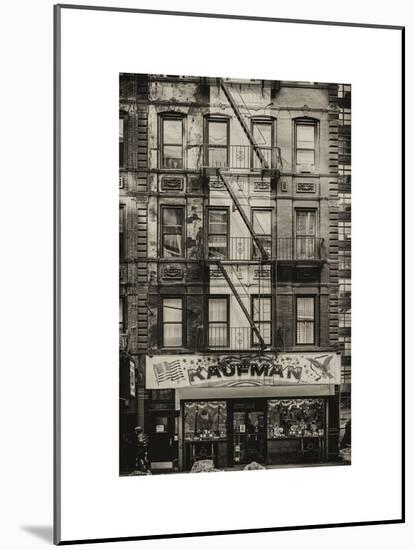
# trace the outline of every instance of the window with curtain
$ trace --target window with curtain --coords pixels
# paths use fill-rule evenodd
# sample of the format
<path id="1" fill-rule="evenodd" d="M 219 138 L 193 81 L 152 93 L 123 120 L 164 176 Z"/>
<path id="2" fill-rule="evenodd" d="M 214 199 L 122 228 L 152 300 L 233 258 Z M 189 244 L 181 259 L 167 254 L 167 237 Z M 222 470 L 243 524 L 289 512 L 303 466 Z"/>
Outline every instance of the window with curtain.
<path id="1" fill-rule="evenodd" d="M 297 297 L 296 302 L 296 344 L 315 344 L 315 297 Z"/>
<path id="2" fill-rule="evenodd" d="M 251 300 L 252 317 L 254 322 L 258 329 L 260 334 L 266 345 L 271 345 L 272 340 L 271 337 L 271 297 L 252 297 Z M 252 337 L 253 335 L 253 345 L 259 345 L 259 341 L 257 336 L 253 330 Z"/>
<path id="3" fill-rule="evenodd" d="M 184 257 L 184 207 L 162 207 L 162 213 L 161 236 L 162 238 L 162 257 Z"/>
<path id="4" fill-rule="evenodd" d="M 296 259 L 313 259 L 317 257 L 316 240 L 316 210 L 296 210 Z"/>
<path id="5" fill-rule="evenodd" d="M 183 302 L 182 298 L 164 298 L 162 302 L 163 306 L 162 317 L 162 323 L 163 347 L 183 347 Z"/>
<path id="6" fill-rule="evenodd" d="M 271 121 L 267 122 L 262 122 L 254 121 L 252 124 L 253 135 L 254 139 L 264 158 L 267 163 L 269 168 L 273 166 L 272 157 L 272 151 L 273 139 L 272 132 L 273 126 Z M 254 150 L 252 151 L 253 167 L 255 169 L 261 169 L 261 163 L 257 155 Z"/>
<path id="7" fill-rule="evenodd" d="M 272 239 L 271 235 L 272 229 L 271 224 L 272 214 L 272 210 L 256 209 L 252 209 L 251 213 L 252 221 L 253 228 L 255 233 L 259 238 L 265 250 L 270 257 L 271 255 L 271 251 Z M 254 242 L 253 249 L 253 259 L 257 259 L 261 257 L 260 251 Z"/>
<path id="8" fill-rule="evenodd" d="M 297 122 L 295 126 L 295 143 L 296 165 L 297 171 L 302 172 L 311 172 L 315 170 L 316 154 L 316 123 L 311 122 L 307 123 Z"/>
<path id="9" fill-rule="evenodd" d="M 184 165 L 183 129 L 183 118 L 178 116 L 171 115 L 167 116 L 163 116 L 161 120 L 161 136 L 162 140 L 161 149 L 161 160 L 162 168 L 171 169 L 183 169 Z"/>
<path id="10" fill-rule="evenodd" d="M 207 121 L 207 140 L 208 166 L 219 168 L 227 167 L 229 164 L 228 155 L 229 151 L 228 130 L 228 119 L 211 119 Z"/>
<path id="11" fill-rule="evenodd" d="M 229 333 L 228 318 L 228 301 L 227 297 L 209 297 L 208 318 L 208 337 L 209 347 L 228 347 L 228 337 Z"/>
<path id="12" fill-rule="evenodd" d="M 208 209 L 208 254 L 209 258 L 227 259 L 228 255 L 228 219 L 229 213 L 227 208 L 219 209 Z"/>

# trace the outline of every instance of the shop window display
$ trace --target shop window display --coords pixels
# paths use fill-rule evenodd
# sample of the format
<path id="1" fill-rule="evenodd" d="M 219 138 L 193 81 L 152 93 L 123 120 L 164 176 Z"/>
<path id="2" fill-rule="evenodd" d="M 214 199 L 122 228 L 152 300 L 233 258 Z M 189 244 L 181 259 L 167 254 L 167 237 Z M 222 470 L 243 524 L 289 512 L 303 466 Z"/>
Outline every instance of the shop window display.
<path id="1" fill-rule="evenodd" d="M 226 430 L 227 418 L 226 401 L 208 401 L 204 402 L 201 401 L 197 402 L 184 402 L 184 429 L 185 441 L 205 441 L 216 440 L 226 438 Z"/>
<path id="2" fill-rule="evenodd" d="M 291 437 L 320 437 L 324 436 L 325 407 L 323 399 L 277 399 L 268 401 L 268 439 L 275 439 Z"/>

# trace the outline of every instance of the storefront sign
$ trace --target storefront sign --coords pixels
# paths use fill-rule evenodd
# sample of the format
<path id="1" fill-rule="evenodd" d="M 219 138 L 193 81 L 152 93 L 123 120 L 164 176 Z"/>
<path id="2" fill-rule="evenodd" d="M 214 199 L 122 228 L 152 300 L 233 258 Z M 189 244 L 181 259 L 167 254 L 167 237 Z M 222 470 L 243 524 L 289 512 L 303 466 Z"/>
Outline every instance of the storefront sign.
<path id="1" fill-rule="evenodd" d="M 326 353 L 294 353 L 288 354 L 247 356 L 239 355 L 215 356 L 193 355 L 175 355 L 146 357 L 146 388 L 150 389 L 169 388 L 202 387 L 266 386 L 325 384 L 340 384 L 340 355 L 330 352 Z"/>

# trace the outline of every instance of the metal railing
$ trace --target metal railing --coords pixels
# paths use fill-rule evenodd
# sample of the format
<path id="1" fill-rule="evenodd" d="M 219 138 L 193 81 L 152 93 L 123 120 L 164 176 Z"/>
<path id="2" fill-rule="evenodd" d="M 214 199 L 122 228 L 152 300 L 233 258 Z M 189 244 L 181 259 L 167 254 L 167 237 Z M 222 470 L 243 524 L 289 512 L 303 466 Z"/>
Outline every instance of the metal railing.
<path id="1" fill-rule="evenodd" d="M 308 237 L 298 236 L 294 238 L 290 237 L 281 237 L 277 238 L 277 260 L 283 261 L 286 260 L 325 260 L 324 239 L 313 237 Z"/>
<path id="2" fill-rule="evenodd" d="M 220 146 L 209 145 L 205 146 L 203 167 L 212 168 L 259 171 L 262 169 L 261 164 L 252 146 L 248 145 L 238 145 Z M 280 151 L 279 147 L 263 147 L 259 146 L 260 149 L 269 169 L 280 169 L 282 165 Z"/>
<path id="3" fill-rule="evenodd" d="M 287 237 L 273 238 L 265 236 L 259 236 L 267 255 L 267 260 L 325 260 L 324 239 L 313 237 Z M 261 259 L 261 255 L 259 250 L 252 237 L 217 237 L 206 244 L 207 248 L 205 252 L 207 260 L 249 261 L 257 261 Z"/>
<path id="4" fill-rule="evenodd" d="M 253 342 L 254 338 L 251 328 L 247 326 L 245 327 L 229 327 L 225 326 L 221 327 L 215 327 L 209 326 L 208 331 L 208 336 L 207 347 L 210 349 L 230 349 L 234 350 L 249 349 L 252 347 L 258 348 L 258 343 Z"/>

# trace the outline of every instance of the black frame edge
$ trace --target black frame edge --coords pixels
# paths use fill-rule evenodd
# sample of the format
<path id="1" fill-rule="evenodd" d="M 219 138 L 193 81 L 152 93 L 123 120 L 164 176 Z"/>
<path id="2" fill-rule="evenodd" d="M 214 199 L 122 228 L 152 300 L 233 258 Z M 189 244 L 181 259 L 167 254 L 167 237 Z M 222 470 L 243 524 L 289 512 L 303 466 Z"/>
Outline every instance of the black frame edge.
<path id="1" fill-rule="evenodd" d="M 406 81 L 405 66 L 406 62 L 405 53 L 405 26 L 401 30 L 401 89 L 401 129 L 402 133 L 401 144 L 401 184 L 402 188 L 401 207 L 401 252 L 402 256 L 401 265 L 401 304 L 402 326 L 401 342 L 402 350 L 401 360 L 402 366 L 402 374 L 401 397 L 402 403 L 401 418 L 402 424 L 401 463 L 401 499 L 402 497 L 401 512 L 402 522 L 406 523 L 406 491 L 405 487 L 406 479 L 406 447 L 405 436 L 406 428 L 405 407 L 406 403 L 405 388 L 405 366 L 406 362 L 405 347 L 405 332 L 406 328 L 405 315 L 405 286 L 406 282 L 405 275 L 405 197 L 406 170 L 405 165 L 406 158 L 405 155 L 406 139 L 405 135 L 406 127 L 405 123 Z"/>
<path id="2" fill-rule="evenodd" d="M 277 18 L 262 16 L 253 16 L 229 14 L 225 14 L 221 13 L 217 14 L 204 12 L 187 12 L 168 10 L 157 10 L 121 7 L 84 5 L 68 4 L 57 4 L 60 8 L 100 11 L 149 14 L 154 15 L 181 16 L 205 18 L 225 19 L 270 22 L 279 22 L 295 24 L 310 24 L 319 25 L 342 26 L 368 28 L 398 30 L 403 30 L 405 26 L 347 22 L 312 20 L 281 18 Z"/>
<path id="3" fill-rule="evenodd" d="M 57 545 L 89 544 L 95 543 L 116 542 L 129 541 L 152 540 L 180 538 L 192 538 L 202 536 L 213 536 L 262 533 L 290 531 L 311 530 L 332 528 L 373 526 L 380 525 L 401 524 L 405 522 L 401 519 L 393 520 L 380 520 L 356 522 L 351 522 L 327 524 L 304 525 L 296 526 L 289 526 L 273 528 L 265 528 L 243 529 L 218 531 L 196 532 L 172 534 L 167 534 L 140 536 L 87 539 L 83 539 L 66 541 L 62 541 Z"/>
<path id="4" fill-rule="evenodd" d="M 54 96 L 53 103 L 53 152 L 54 156 L 53 169 L 53 203 L 54 207 L 53 218 L 53 290 L 54 294 L 53 311 L 54 333 L 53 356 L 54 365 L 53 380 L 54 395 L 53 400 L 53 430 L 54 434 L 53 453 L 53 477 L 54 481 L 53 494 L 54 509 L 53 514 L 53 544 L 61 544 L 61 360 L 61 320 L 60 316 L 61 310 L 61 198 L 61 6 L 55 5 L 53 9 L 53 66 L 54 70 L 53 81 Z"/>

